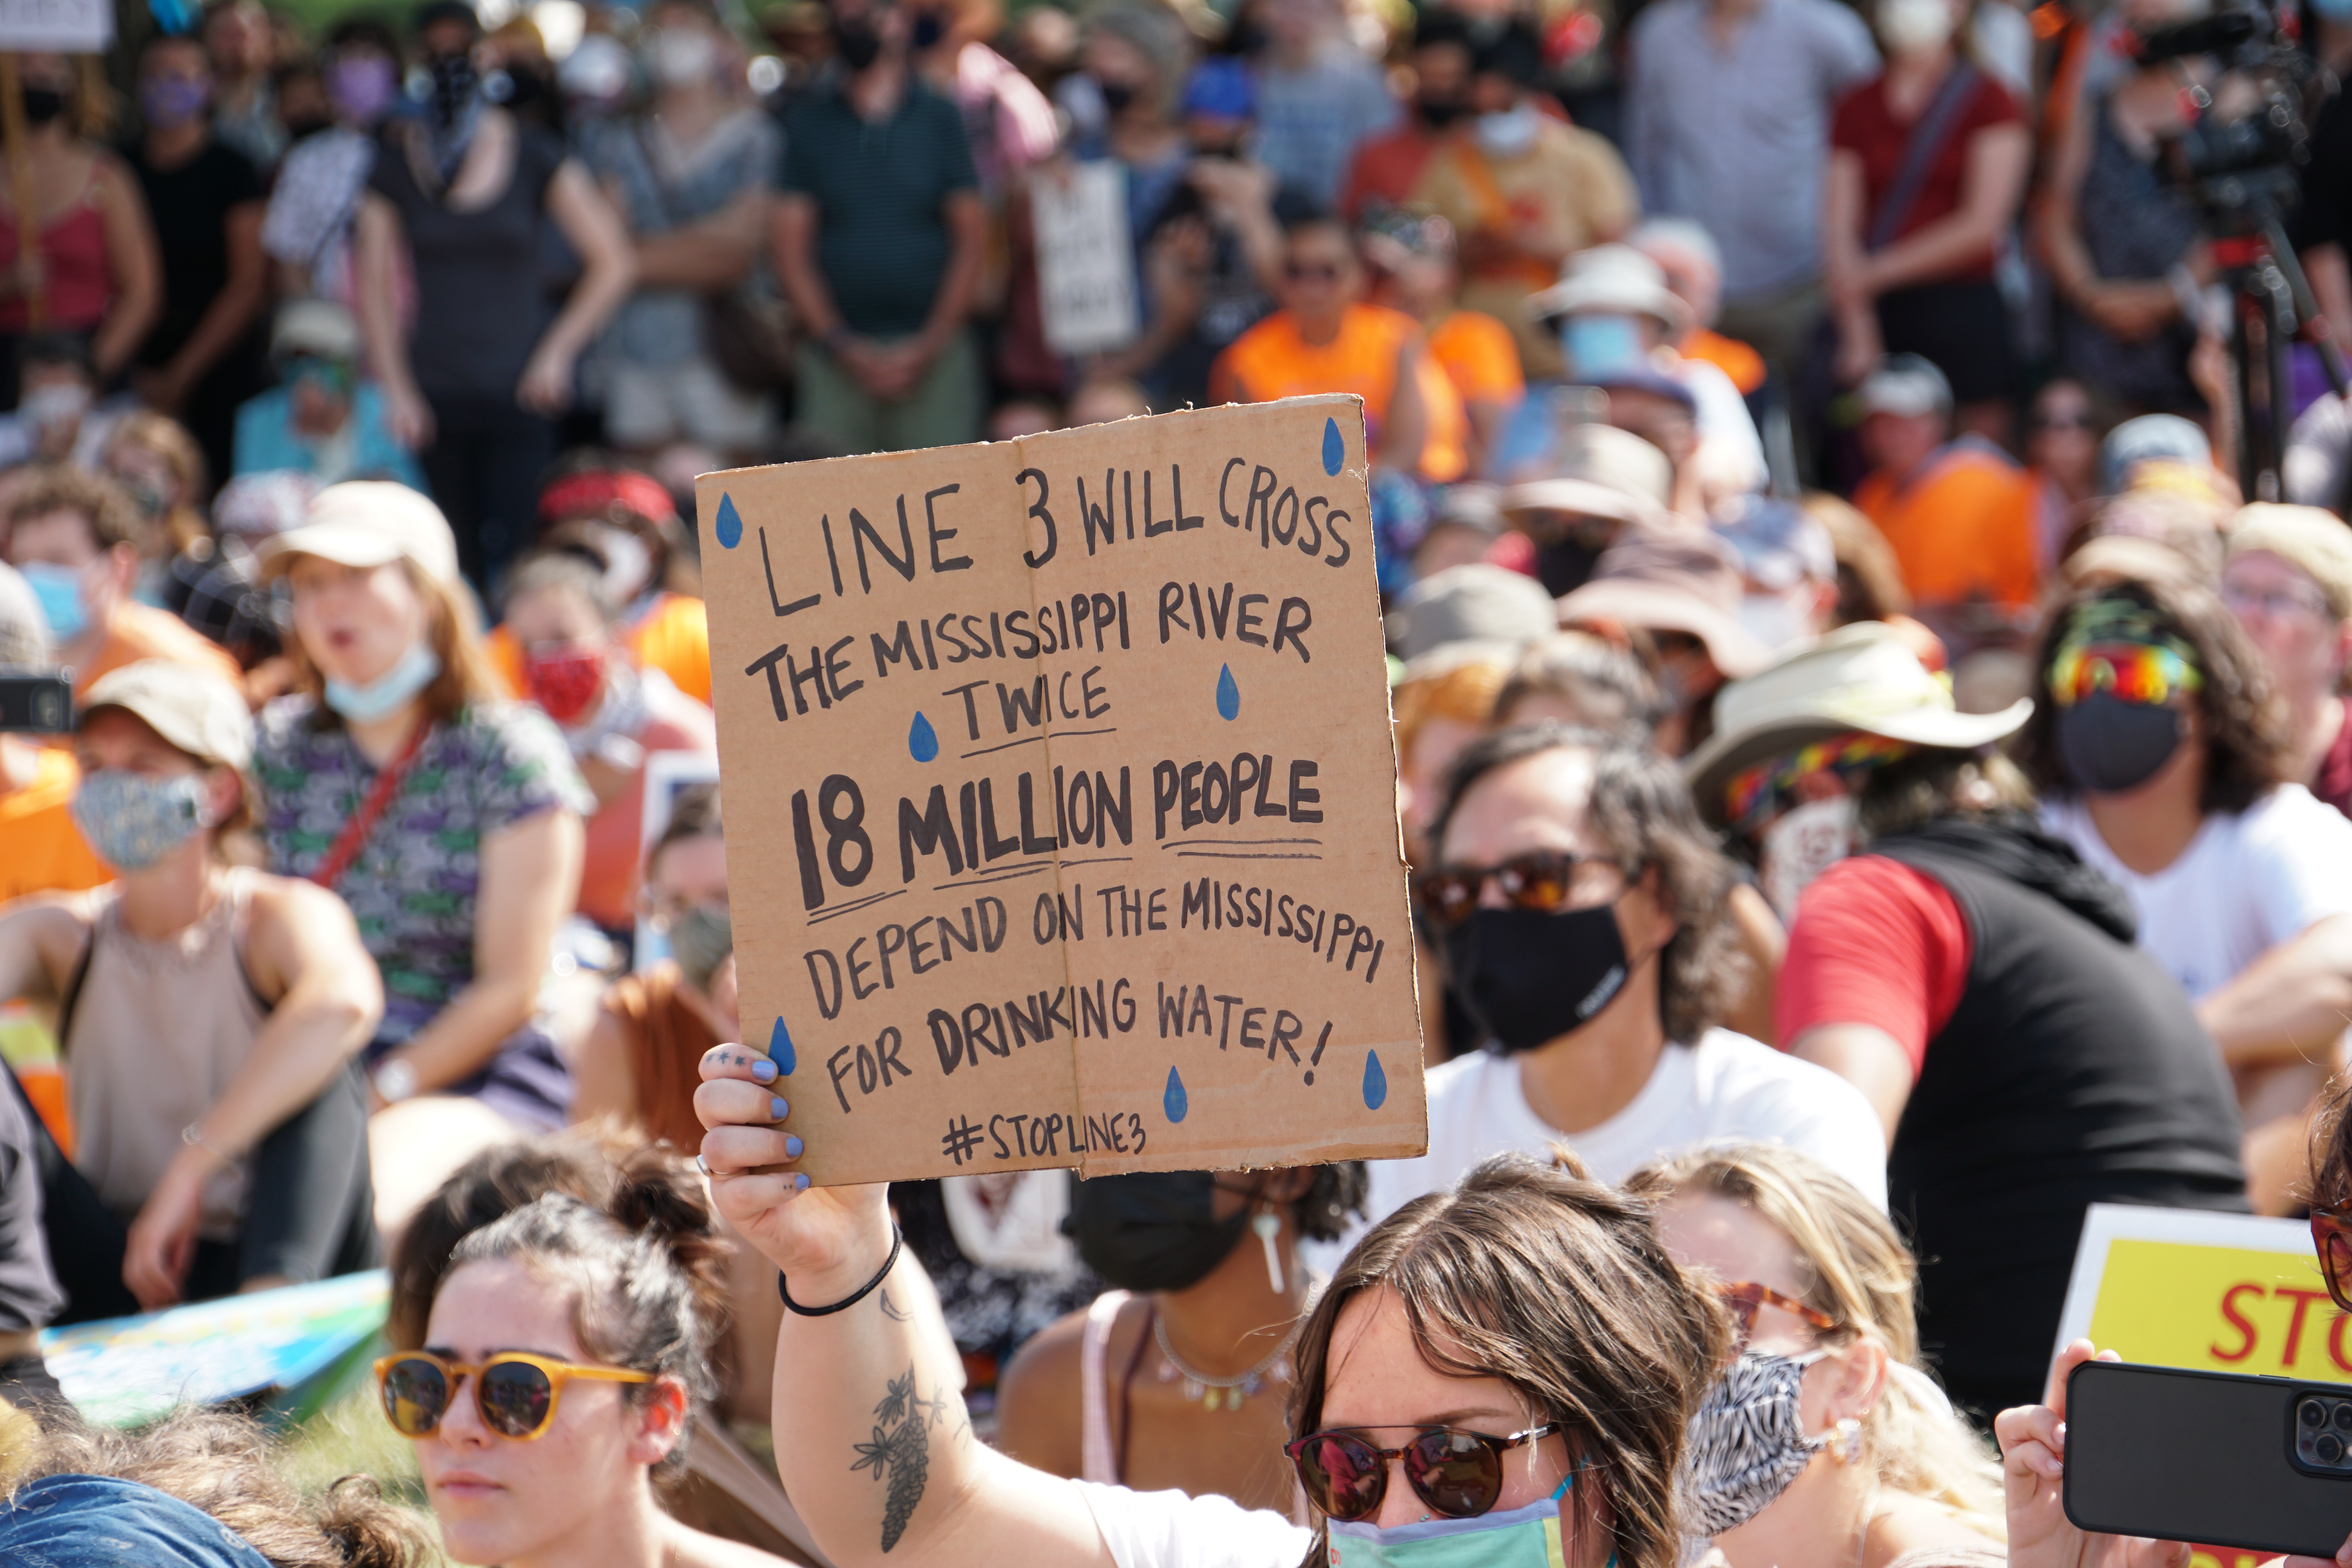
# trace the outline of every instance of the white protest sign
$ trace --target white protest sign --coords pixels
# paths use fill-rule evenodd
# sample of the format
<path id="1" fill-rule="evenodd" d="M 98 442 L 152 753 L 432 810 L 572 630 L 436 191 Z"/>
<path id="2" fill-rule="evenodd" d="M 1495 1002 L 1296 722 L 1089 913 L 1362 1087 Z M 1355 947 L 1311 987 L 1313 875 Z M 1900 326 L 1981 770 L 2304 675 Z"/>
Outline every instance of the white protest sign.
<path id="1" fill-rule="evenodd" d="M 1139 330 L 1139 309 L 1123 171 L 1115 162 L 1095 161 L 1039 170 L 1030 181 L 1044 332 L 1048 346 L 1057 353 L 1077 355 L 1119 347 L 1133 340 Z"/>
<path id="2" fill-rule="evenodd" d="M 0 50 L 96 53 L 108 49 L 114 37 L 114 11 L 110 0 L 0 0 Z"/>

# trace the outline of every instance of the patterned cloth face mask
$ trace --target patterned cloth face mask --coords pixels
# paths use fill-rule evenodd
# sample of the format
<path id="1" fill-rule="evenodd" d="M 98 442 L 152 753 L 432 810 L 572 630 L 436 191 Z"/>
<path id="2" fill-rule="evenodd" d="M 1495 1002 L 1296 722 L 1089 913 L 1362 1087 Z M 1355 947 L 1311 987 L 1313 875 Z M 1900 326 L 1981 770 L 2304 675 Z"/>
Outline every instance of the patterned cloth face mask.
<path id="1" fill-rule="evenodd" d="M 74 820 L 93 850 L 107 862 L 122 871 L 137 871 L 155 863 L 207 826 L 205 777 L 194 773 L 156 777 L 102 768 L 83 777 L 70 807 Z"/>
<path id="2" fill-rule="evenodd" d="M 1792 1358 L 1752 1351 L 1743 1352 L 1709 1391 L 1687 1424 L 1685 1454 L 1677 1480 L 1696 1531 L 1711 1538 L 1753 1520 L 1795 1481 L 1830 1436 L 1810 1437 L 1804 1433 L 1801 1400 L 1804 1370 L 1830 1352 L 1822 1348 Z"/>

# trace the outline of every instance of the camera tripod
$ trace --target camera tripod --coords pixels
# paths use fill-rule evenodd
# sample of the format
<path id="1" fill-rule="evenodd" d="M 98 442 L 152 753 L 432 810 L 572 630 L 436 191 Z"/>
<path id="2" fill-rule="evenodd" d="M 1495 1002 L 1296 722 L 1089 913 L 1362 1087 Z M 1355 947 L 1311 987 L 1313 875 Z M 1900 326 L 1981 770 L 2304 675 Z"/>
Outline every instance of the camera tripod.
<path id="1" fill-rule="evenodd" d="M 2281 467 L 2294 411 L 2289 345 L 2299 337 L 2315 346 L 2332 389 L 2339 397 L 2348 395 L 2346 361 L 2318 309 L 2306 277 L 2285 230 L 2275 199 L 2242 191 L 2219 193 L 2208 212 L 2232 218 L 2212 242 L 2213 255 L 2232 297 L 2231 352 L 2236 363 L 2238 401 L 2242 416 L 2239 468 L 2241 489 L 2247 500 L 2284 500 Z"/>

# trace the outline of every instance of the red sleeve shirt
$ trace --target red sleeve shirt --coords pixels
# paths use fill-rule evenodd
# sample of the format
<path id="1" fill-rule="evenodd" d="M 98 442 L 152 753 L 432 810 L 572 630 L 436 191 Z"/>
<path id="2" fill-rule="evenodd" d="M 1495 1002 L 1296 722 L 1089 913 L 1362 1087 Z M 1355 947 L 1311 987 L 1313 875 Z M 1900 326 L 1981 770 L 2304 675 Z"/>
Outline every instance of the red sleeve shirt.
<path id="1" fill-rule="evenodd" d="M 1976 89 L 1947 136 L 1894 237 L 1900 239 L 1953 215 L 1958 208 L 1973 139 L 1979 131 L 2022 121 L 2022 111 L 2013 95 L 1990 75 L 1979 73 Z M 1858 156 L 1864 174 L 1864 230 L 1865 237 L 1904 163 L 1914 121 L 1896 121 L 1887 103 L 1883 76 L 1855 88 L 1836 104 L 1832 117 L 1831 145 Z M 1990 249 L 1980 258 L 1933 281 L 1989 279 L 1997 258 Z"/>
<path id="2" fill-rule="evenodd" d="M 1971 959 L 1971 940 L 1959 906 L 1948 889 L 1925 874 L 1882 856 L 1856 855 L 1837 863 L 1808 887 L 1800 900 L 1775 994 L 1778 1038 L 1791 1043 L 1808 1030 L 1827 1024 L 1864 1024 L 1883 1030 L 1903 1048 L 1916 1076 L 1929 1040 L 1943 1028 L 1958 1003 Z"/>

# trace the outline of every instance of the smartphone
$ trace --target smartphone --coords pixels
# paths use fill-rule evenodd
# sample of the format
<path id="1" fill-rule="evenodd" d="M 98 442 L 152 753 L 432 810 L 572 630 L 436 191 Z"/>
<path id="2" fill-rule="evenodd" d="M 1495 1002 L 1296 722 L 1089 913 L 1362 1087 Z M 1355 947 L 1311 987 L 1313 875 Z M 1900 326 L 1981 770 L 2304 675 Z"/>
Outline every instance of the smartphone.
<path id="1" fill-rule="evenodd" d="M 2068 1518 L 2084 1531 L 2328 1558 L 2352 1536 L 2352 1386 L 2091 1361 L 2076 1368 L 2068 1380 L 2063 1508 Z"/>
<path id="2" fill-rule="evenodd" d="M 0 731 L 55 733 L 71 730 L 73 721 L 72 686 L 70 680 L 63 676 L 0 670 Z"/>

